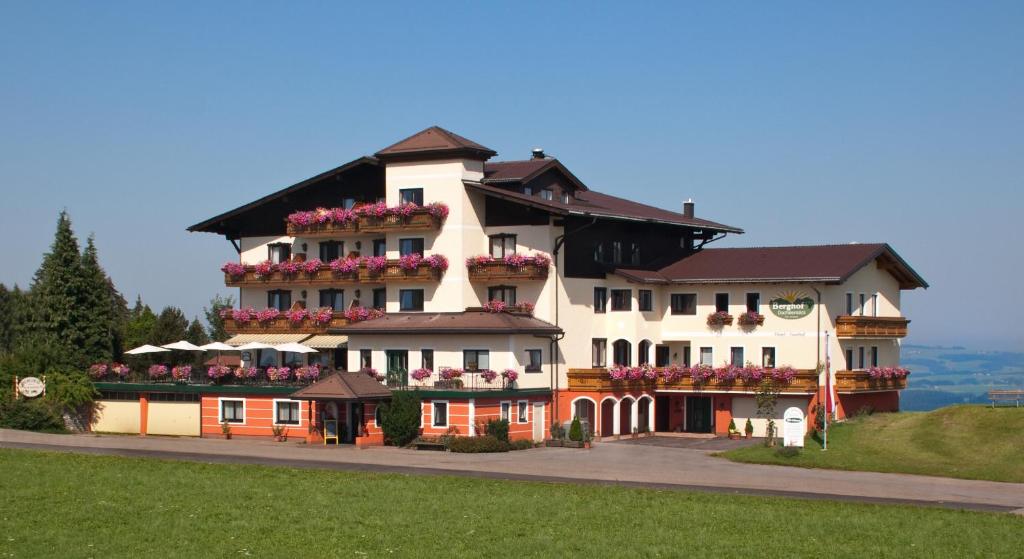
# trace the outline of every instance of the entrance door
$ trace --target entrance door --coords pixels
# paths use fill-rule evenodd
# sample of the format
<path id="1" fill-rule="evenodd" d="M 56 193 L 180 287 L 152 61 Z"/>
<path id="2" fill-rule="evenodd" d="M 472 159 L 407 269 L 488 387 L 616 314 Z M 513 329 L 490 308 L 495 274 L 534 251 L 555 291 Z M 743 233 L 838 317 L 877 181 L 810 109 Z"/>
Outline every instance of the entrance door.
<path id="1" fill-rule="evenodd" d="M 707 396 L 688 396 L 686 403 L 686 431 L 696 433 L 712 433 L 712 406 L 711 397 Z"/>
<path id="2" fill-rule="evenodd" d="M 670 421 L 670 397 L 660 395 L 656 397 L 655 412 L 655 431 L 660 432 L 666 432 L 671 430 L 669 425 Z"/>
<path id="3" fill-rule="evenodd" d="M 348 350 L 347 345 L 338 346 L 334 351 L 334 369 L 342 371 L 348 371 L 348 358 L 347 360 Z"/>
<path id="4" fill-rule="evenodd" d="M 533 421 L 533 441 L 544 441 L 544 432 L 546 424 L 544 413 L 545 406 L 543 402 L 533 402 L 533 413 L 532 417 Z"/>
<path id="5" fill-rule="evenodd" d="M 387 367 L 386 376 L 387 386 L 395 388 L 400 387 L 406 387 L 408 384 L 408 350 L 386 350 Z"/>

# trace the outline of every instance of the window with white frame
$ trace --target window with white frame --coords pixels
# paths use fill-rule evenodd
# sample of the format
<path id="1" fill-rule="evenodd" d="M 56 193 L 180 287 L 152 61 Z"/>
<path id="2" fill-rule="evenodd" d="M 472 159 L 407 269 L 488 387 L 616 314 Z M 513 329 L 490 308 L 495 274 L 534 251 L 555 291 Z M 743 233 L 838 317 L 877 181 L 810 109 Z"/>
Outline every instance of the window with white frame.
<path id="1" fill-rule="evenodd" d="M 244 423 L 245 419 L 245 399 L 222 399 L 220 402 L 220 413 L 219 422 L 236 423 Z"/>
<path id="2" fill-rule="evenodd" d="M 504 234 L 489 235 L 489 245 L 490 255 L 494 258 L 503 258 L 516 252 L 517 238 L 515 234 Z"/>
<path id="3" fill-rule="evenodd" d="M 762 347 L 762 367 L 769 368 L 774 368 L 776 361 L 776 347 Z"/>
<path id="4" fill-rule="evenodd" d="M 540 372 L 542 369 L 542 349 L 527 349 L 526 352 L 527 361 L 525 369 L 526 372 Z"/>
<path id="5" fill-rule="evenodd" d="M 521 400 L 518 401 L 517 420 L 518 423 L 528 423 L 528 401 Z"/>
<path id="6" fill-rule="evenodd" d="M 435 427 L 448 427 L 448 402 L 434 401 L 436 402 L 432 402 L 432 425 Z"/>
<path id="7" fill-rule="evenodd" d="M 489 369 L 489 350 L 464 350 L 464 369 L 471 371 Z"/>
<path id="8" fill-rule="evenodd" d="M 300 411 L 300 402 L 288 400 L 275 400 L 274 405 L 274 423 L 277 425 L 299 425 L 301 416 Z"/>
<path id="9" fill-rule="evenodd" d="M 511 417 L 510 418 L 511 408 L 511 402 L 505 401 L 500 403 L 500 419 L 507 421 L 510 421 Z"/>
<path id="10" fill-rule="evenodd" d="M 744 366 L 744 347 L 730 347 L 730 361 L 731 365 L 738 367 Z"/>
<path id="11" fill-rule="evenodd" d="M 713 348 L 709 347 L 700 347 L 700 365 L 713 365 Z"/>

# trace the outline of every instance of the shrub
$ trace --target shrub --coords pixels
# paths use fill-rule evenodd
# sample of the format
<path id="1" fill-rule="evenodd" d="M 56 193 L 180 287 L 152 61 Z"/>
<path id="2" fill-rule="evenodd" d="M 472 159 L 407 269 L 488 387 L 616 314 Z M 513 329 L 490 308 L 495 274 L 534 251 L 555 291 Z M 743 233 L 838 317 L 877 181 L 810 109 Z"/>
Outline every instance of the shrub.
<path id="1" fill-rule="evenodd" d="M 383 404 L 381 409 L 382 421 L 382 427 L 386 443 L 397 446 L 405 446 L 414 440 L 419 434 L 421 407 L 419 395 L 412 391 L 397 391 L 393 393 L 391 401 Z"/>
<path id="2" fill-rule="evenodd" d="M 483 453 L 508 452 L 511 447 L 507 442 L 502 441 L 491 435 L 485 435 L 476 437 L 467 437 L 455 436 L 447 438 L 447 447 L 449 451 L 460 453 Z"/>
<path id="3" fill-rule="evenodd" d="M 3 399 L 0 403 L 0 427 L 14 429 L 58 433 L 63 433 L 67 431 L 58 406 L 45 399 L 25 400 L 27 399 L 11 400 Z"/>
<path id="4" fill-rule="evenodd" d="M 492 419 L 487 422 L 485 430 L 486 435 L 490 435 L 503 442 L 509 442 L 509 422 L 504 419 Z"/>
<path id="5" fill-rule="evenodd" d="M 730 422 L 728 427 L 728 431 L 731 433 L 737 432 L 737 428 L 734 419 L 730 419 Z"/>
<path id="6" fill-rule="evenodd" d="M 749 417 L 746 421 L 745 428 L 745 433 L 751 436 L 754 431 L 754 427 L 750 418 Z"/>
<path id="7" fill-rule="evenodd" d="M 786 458 L 794 458 L 800 454 L 800 447 L 781 447 L 776 450 L 776 454 L 781 457 Z"/>
<path id="8" fill-rule="evenodd" d="M 521 440 L 512 441 L 510 444 L 511 450 L 524 450 L 529 449 L 534 447 L 533 442 L 527 439 L 519 439 Z"/>
<path id="9" fill-rule="evenodd" d="M 552 422 L 550 430 L 550 435 L 553 440 L 560 440 L 564 439 L 566 435 L 564 427 L 560 424 L 556 422 Z"/>
<path id="10" fill-rule="evenodd" d="M 865 405 L 857 409 L 854 416 L 857 419 L 863 418 L 871 415 L 875 412 L 871 405 Z"/>
<path id="11" fill-rule="evenodd" d="M 575 416 L 571 424 L 569 432 L 569 439 L 578 442 L 583 440 L 582 427 L 578 416 Z"/>

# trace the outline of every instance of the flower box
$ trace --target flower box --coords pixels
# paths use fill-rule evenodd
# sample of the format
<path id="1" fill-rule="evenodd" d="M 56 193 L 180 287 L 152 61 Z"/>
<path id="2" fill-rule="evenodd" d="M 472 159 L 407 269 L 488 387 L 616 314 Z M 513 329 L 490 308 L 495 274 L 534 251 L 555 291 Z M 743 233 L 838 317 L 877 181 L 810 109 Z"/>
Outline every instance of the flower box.
<path id="1" fill-rule="evenodd" d="M 707 326 L 714 328 L 718 328 L 733 324 L 734 317 L 728 313 L 723 311 L 719 311 L 714 313 L 709 314 L 707 318 Z"/>
<path id="2" fill-rule="evenodd" d="M 753 311 L 749 311 L 739 315 L 737 321 L 740 326 L 747 327 L 754 327 L 763 325 L 765 318 L 762 314 Z"/>
<path id="3" fill-rule="evenodd" d="M 511 254 L 502 259 L 498 259 L 485 255 L 468 258 L 466 263 L 470 280 L 486 281 L 499 280 L 543 280 L 547 278 L 550 266 L 550 259 L 545 255 L 526 256 L 515 254 Z"/>
<path id="4" fill-rule="evenodd" d="M 419 208 L 407 216 L 391 214 L 380 217 L 369 215 L 363 215 L 359 217 L 359 230 L 366 233 L 382 233 L 395 230 L 406 231 L 426 231 L 436 229 L 440 226 L 441 222 L 431 215 L 426 208 Z"/>
<path id="5" fill-rule="evenodd" d="M 360 281 L 369 282 L 383 282 L 387 281 L 404 282 L 432 282 L 439 281 L 444 271 L 439 267 L 433 267 L 425 264 L 426 259 L 419 265 L 414 268 L 410 268 L 398 259 L 390 259 L 385 262 L 382 267 L 374 263 L 364 263 L 360 265 L 359 277 Z"/>

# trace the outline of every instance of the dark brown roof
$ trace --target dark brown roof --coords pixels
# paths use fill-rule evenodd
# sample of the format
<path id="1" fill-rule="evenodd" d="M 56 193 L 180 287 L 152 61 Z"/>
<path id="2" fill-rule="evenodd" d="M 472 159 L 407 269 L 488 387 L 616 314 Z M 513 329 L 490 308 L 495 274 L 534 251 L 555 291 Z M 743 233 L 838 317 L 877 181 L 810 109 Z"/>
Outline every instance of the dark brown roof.
<path id="1" fill-rule="evenodd" d="M 558 171 L 578 190 L 588 190 L 587 186 L 581 181 L 558 160 L 553 158 L 540 158 L 527 160 L 495 162 L 485 163 L 483 183 L 487 184 L 494 183 L 526 183 L 537 177 L 548 170 L 554 169 Z"/>
<path id="2" fill-rule="evenodd" d="M 615 273 L 632 280 L 647 283 L 670 283 L 687 284 L 710 283 L 770 283 L 801 282 L 842 283 L 855 272 L 875 260 L 898 280 L 902 289 L 927 288 L 928 284 L 886 243 L 807 246 L 737 248 L 712 248 L 704 249 L 656 271 L 625 269 L 617 269 Z"/>
<path id="3" fill-rule="evenodd" d="M 538 208 L 560 215 L 577 215 L 613 219 L 664 223 L 676 225 L 683 225 L 724 232 L 743 233 L 743 229 L 698 218 L 688 218 L 682 214 L 593 191 L 579 192 L 569 205 L 557 200 L 545 200 L 538 197 L 512 191 L 496 186 L 470 181 L 463 181 L 466 185 L 487 195 Z"/>
<path id="4" fill-rule="evenodd" d="M 380 318 L 369 320 L 348 325 L 337 331 L 351 336 L 361 334 L 405 334 L 409 333 L 432 334 L 531 334 L 549 335 L 562 333 L 562 329 L 545 321 L 527 315 L 508 313 L 492 313 L 480 311 L 467 311 L 447 313 L 389 313 Z"/>
<path id="5" fill-rule="evenodd" d="M 482 145 L 437 126 L 433 126 L 378 151 L 375 155 L 382 160 L 399 160 L 432 159 L 445 157 L 462 156 L 485 160 L 496 155 L 496 152 Z"/>
<path id="6" fill-rule="evenodd" d="M 363 373 L 357 372 L 337 372 L 322 379 L 291 394 L 290 398 L 307 400 L 324 399 L 351 400 L 379 399 L 391 397 L 391 392 L 378 381 Z"/>

